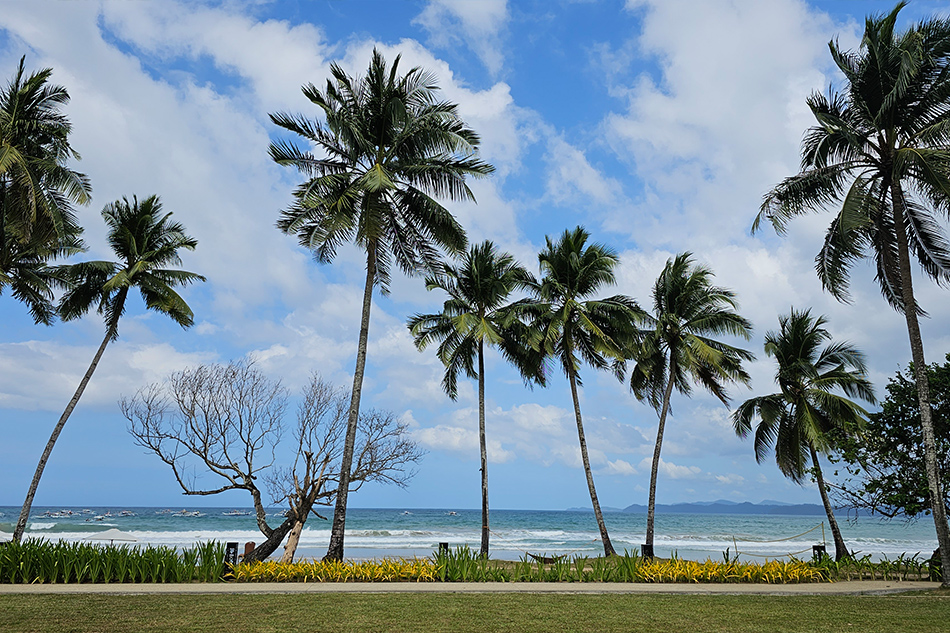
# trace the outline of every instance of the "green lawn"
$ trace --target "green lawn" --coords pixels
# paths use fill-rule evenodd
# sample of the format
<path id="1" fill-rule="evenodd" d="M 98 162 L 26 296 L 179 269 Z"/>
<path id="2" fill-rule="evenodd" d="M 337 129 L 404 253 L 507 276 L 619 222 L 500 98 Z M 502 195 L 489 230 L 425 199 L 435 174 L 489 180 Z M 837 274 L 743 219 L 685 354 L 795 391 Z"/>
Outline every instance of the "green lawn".
<path id="1" fill-rule="evenodd" d="M 909 631 L 947 631 L 950 620 L 950 596 L 945 591 L 913 596 L 791 596 L 625 595 L 448 594 L 319 594 L 124 596 L 82 595 L 0 595 L 0 632 L 172 632 L 259 633 L 388 631 L 411 632 L 555 631 L 559 633 L 619 631 L 684 631 L 698 633 L 717 631 L 762 632 Z"/>

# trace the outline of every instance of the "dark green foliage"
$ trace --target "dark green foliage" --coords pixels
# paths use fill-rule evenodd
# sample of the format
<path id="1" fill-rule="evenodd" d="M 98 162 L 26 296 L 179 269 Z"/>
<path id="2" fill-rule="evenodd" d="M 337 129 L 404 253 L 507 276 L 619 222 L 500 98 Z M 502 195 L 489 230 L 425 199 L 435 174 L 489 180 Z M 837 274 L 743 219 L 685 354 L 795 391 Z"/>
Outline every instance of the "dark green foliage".
<path id="1" fill-rule="evenodd" d="M 70 124 L 60 110 L 70 99 L 65 87 L 47 83 L 53 71 L 46 69 L 26 75 L 23 57 L 9 85 L 0 90 L 0 294 L 8 286 L 14 298 L 24 303 L 37 323 L 50 324 L 55 316 L 52 301 L 54 290 L 63 286 L 62 270 L 49 265 L 50 260 L 82 251 L 81 228 L 76 221 L 71 203 L 86 204 L 90 199 L 90 186 L 87 177 L 66 167 L 67 160 L 80 158 L 69 144 Z"/>
<path id="2" fill-rule="evenodd" d="M 163 546 L 134 547 L 127 545 L 111 545 L 61 541 L 54 543 L 43 540 L 28 540 L 23 542 L 11 542 L 0 545 L 0 583 L 12 584 L 55 583 L 118 583 L 217 582 L 223 579 L 224 567 L 224 544 L 211 541 L 197 544 L 194 548 L 181 551 Z"/>
<path id="3" fill-rule="evenodd" d="M 887 395 L 880 412 L 870 414 L 864 433 L 859 436 L 836 437 L 837 448 L 833 459 L 840 464 L 840 479 L 832 490 L 838 502 L 851 508 L 866 510 L 888 517 L 913 517 L 930 513 L 929 490 L 924 466 L 923 447 L 920 435 L 920 413 L 913 367 L 909 365 L 906 372 L 898 371 L 887 385 Z M 927 369 L 938 458 L 942 482 L 950 481 L 950 353 L 943 364 L 932 363 Z M 944 486 L 945 503 L 950 503 L 950 495 Z"/>

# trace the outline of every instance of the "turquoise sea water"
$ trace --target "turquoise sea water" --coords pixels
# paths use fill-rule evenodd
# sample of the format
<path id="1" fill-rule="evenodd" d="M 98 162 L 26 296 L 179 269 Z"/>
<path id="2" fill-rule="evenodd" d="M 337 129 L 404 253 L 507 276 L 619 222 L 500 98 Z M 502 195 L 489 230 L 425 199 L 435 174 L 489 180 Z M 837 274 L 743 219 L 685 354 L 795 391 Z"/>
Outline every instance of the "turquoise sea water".
<path id="1" fill-rule="evenodd" d="M 810 558 L 812 546 L 826 541 L 829 554 L 834 550 L 825 516 L 671 514 L 656 515 L 655 554 L 664 557 L 674 552 L 682 558 L 697 560 L 720 560 L 727 547 L 745 560 L 787 558 L 790 554 Z M 186 508 L 200 516 L 175 516 L 182 508 L 57 508 L 37 507 L 32 513 L 27 536 L 35 538 L 81 540 L 113 527 L 131 534 L 141 543 L 185 547 L 205 540 L 237 541 L 241 552 L 245 542 L 263 540 L 252 515 L 226 515 L 234 508 Z M 353 509 L 348 513 L 345 543 L 347 558 L 364 558 L 428 556 L 444 541 L 452 547 L 466 545 L 477 550 L 480 542 L 480 511 L 444 509 Z M 491 514 L 491 554 L 493 558 L 518 559 L 526 553 L 598 555 L 602 550 L 593 513 L 578 511 L 495 510 Z M 932 519 L 926 517 L 916 522 L 882 521 L 875 518 L 861 518 L 852 522 L 841 516 L 839 520 L 848 548 L 875 559 L 920 553 L 926 559 L 937 545 Z M 645 534 L 646 514 L 613 512 L 604 515 L 616 551 L 638 551 Z M 312 517 L 303 532 L 297 557 L 321 557 L 326 551 L 330 533 L 329 522 Z M 0 506 L 0 539 L 9 539 L 20 508 Z M 276 526 L 281 519 L 279 510 L 274 508 L 269 523 Z"/>

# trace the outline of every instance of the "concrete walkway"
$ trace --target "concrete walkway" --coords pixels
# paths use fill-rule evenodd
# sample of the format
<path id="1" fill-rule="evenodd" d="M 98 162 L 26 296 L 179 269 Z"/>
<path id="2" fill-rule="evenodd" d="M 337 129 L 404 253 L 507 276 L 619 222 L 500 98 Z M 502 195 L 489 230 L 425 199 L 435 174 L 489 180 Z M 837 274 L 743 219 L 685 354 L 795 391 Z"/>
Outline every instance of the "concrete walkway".
<path id="1" fill-rule="evenodd" d="M 939 588 L 939 583 L 914 581 L 843 581 L 844 582 L 776 585 L 765 584 L 607 583 L 319 583 L 214 583 L 162 584 L 46 584 L 22 585 L 0 584 L 0 595 L 17 594 L 85 594 L 123 595 L 173 594 L 295 594 L 364 593 L 510 593 L 565 594 L 685 594 L 710 595 L 882 595 Z"/>

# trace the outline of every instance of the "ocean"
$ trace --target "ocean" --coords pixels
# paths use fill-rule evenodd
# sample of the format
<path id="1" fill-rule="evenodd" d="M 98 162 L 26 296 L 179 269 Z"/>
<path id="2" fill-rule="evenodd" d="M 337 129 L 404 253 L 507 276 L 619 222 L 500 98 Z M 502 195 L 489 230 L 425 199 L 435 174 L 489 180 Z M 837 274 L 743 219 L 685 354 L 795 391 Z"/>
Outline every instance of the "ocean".
<path id="1" fill-rule="evenodd" d="M 249 508 L 210 508 L 98 507 L 85 508 L 33 507 L 27 537 L 73 541 L 94 538 L 97 533 L 113 528 L 132 534 L 138 542 L 182 548 L 204 541 L 238 542 L 241 553 L 246 542 L 264 540 Z M 673 554 L 688 560 L 721 560 L 727 547 L 733 557 L 738 550 L 740 560 L 786 559 L 791 555 L 809 559 L 813 545 L 826 543 L 829 555 L 835 552 L 825 516 L 698 514 L 657 514 L 654 553 L 662 558 Z M 480 511 L 444 509 L 350 509 L 347 516 L 346 558 L 428 557 L 444 542 L 453 548 L 466 545 L 477 551 L 480 543 Z M 595 556 L 603 552 L 593 513 L 581 511 L 494 510 L 491 514 L 491 557 L 514 560 L 530 554 Z M 876 560 L 918 554 L 927 559 L 937 545 L 931 517 L 909 522 L 863 517 L 854 520 L 838 517 L 844 538 L 851 550 Z M 615 550 L 639 551 L 645 532 L 646 514 L 609 512 L 604 515 Z M 313 516 L 305 526 L 296 558 L 320 558 L 326 551 L 330 533 L 330 523 Z M 0 506 L 0 540 L 8 540 L 20 508 Z M 281 511 L 275 508 L 271 514 L 271 525 L 279 524 Z"/>

